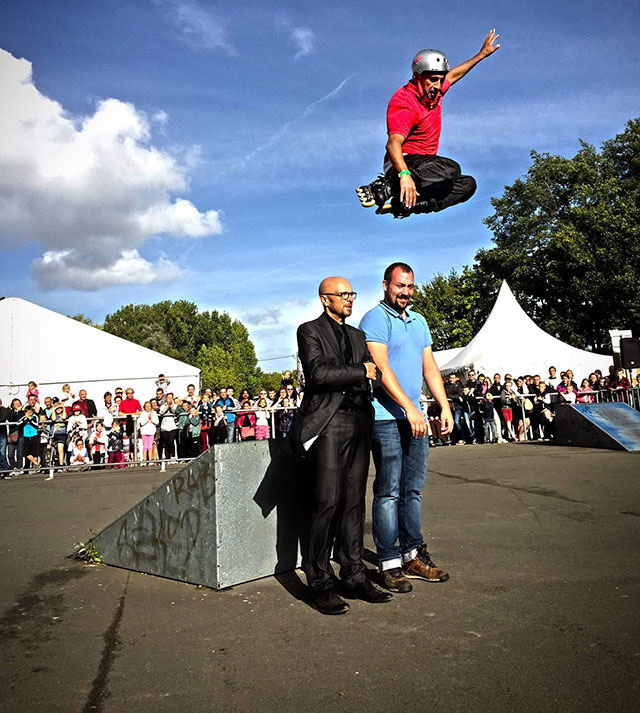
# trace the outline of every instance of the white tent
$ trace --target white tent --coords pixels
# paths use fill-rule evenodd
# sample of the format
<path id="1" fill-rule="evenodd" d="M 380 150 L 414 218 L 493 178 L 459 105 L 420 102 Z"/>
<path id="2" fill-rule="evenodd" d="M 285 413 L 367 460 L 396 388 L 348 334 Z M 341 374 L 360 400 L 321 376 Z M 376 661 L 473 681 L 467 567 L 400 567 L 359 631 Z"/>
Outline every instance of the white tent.
<path id="1" fill-rule="evenodd" d="M 32 303 L 18 298 L 0 298 L 0 397 L 5 405 L 16 396 L 24 401 L 28 381 L 33 380 L 38 383 L 41 403 L 44 396 L 60 394 L 63 383 L 70 383 L 72 393 L 77 394 L 79 389 L 86 388 L 88 397 L 100 405 L 104 391 L 113 391 L 116 386 L 134 388 L 136 398 L 141 402 L 155 396 L 155 381 L 161 372 L 171 380 L 171 390 L 180 396 L 186 395 L 188 384 L 193 383 L 199 390 L 200 370 L 183 362 L 163 355 Z"/>
<path id="2" fill-rule="evenodd" d="M 435 351 L 433 353 L 434 358 L 438 367 L 438 368 L 442 369 L 444 364 L 454 359 L 465 347 L 458 347 L 443 350 Z"/>
<path id="3" fill-rule="evenodd" d="M 436 354 L 436 360 L 443 373 L 459 372 L 472 369 L 490 376 L 496 373 L 511 373 L 514 377 L 526 374 L 540 374 L 544 380 L 547 376 L 549 366 L 556 366 L 558 372 L 568 369 L 572 370 L 576 379 L 580 380 L 598 368 L 606 375 L 614 359 L 610 356 L 583 350 L 570 346 L 546 333 L 535 324 L 518 304 L 506 281 L 503 281 L 494 306 L 485 323 L 469 344 L 444 363 L 440 363 Z"/>

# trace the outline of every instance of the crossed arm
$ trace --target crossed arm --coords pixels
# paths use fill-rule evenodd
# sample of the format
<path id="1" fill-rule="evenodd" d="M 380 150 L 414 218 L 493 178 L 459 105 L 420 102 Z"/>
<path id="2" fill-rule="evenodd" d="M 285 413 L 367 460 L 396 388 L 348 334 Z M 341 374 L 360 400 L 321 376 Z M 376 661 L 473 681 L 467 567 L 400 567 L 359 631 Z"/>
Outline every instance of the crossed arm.
<path id="1" fill-rule="evenodd" d="M 297 338 L 299 355 L 307 383 L 319 390 L 332 391 L 363 383 L 364 378 L 376 381 L 376 366 L 368 350 L 360 363 L 339 365 L 336 360 L 327 358 L 318 335 L 314 330 L 303 325 L 298 329 Z"/>
<path id="2" fill-rule="evenodd" d="M 416 407 L 403 390 L 389 364 L 387 345 L 375 342 L 368 342 L 367 345 L 375 362 L 382 373 L 382 386 L 392 399 L 404 410 L 414 437 L 424 437 L 427 431 L 426 422 L 424 416 Z M 448 401 L 445 393 L 441 375 L 433 356 L 431 346 L 423 349 L 423 375 L 426 381 L 430 392 L 442 409 L 441 416 L 442 432 L 447 433 L 453 427 L 453 419 Z"/>

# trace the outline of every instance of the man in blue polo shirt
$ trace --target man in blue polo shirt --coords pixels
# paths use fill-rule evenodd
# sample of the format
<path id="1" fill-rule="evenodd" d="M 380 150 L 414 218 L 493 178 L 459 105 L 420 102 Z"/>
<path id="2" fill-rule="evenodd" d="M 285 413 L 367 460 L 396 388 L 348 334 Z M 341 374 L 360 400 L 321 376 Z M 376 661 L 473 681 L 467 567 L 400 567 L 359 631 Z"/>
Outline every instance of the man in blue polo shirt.
<path id="1" fill-rule="evenodd" d="M 432 353 L 430 331 L 423 316 L 408 309 L 414 290 L 413 270 L 407 264 L 395 262 L 386 269 L 382 283 L 384 296 L 378 305 L 364 315 L 359 328 L 364 331 L 370 353 L 383 375 L 382 384 L 386 392 L 374 400 L 375 418 L 372 448 L 377 477 L 374 482 L 373 533 L 381 572 L 380 583 L 389 590 L 402 593 L 412 591 L 412 586 L 407 578 L 417 578 L 432 582 L 445 582 L 450 576 L 434 564 L 426 548 L 421 531 L 422 491 L 426 482 L 428 447 L 426 423 L 419 402 L 423 377 L 430 392 L 441 408 L 442 431 L 446 433 L 451 430 L 453 419 L 440 373 Z"/>

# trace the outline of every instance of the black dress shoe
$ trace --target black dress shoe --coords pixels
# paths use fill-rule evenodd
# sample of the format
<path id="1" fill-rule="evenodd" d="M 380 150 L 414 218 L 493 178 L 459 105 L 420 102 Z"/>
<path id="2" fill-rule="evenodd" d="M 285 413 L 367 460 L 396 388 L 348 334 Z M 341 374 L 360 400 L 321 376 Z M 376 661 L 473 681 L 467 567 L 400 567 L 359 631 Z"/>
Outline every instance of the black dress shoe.
<path id="1" fill-rule="evenodd" d="M 317 594 L 314 598 L 313 603 L 314 606 L 320 613 L 328 615 L 337 615 L 346 613 L 350 608 L 349 604 L 339 597 L 335 590 L 331 589 L 325 589 Z"/>
<path id="2" fill-rule="evenodd" d="M 390 593 L 378 589 L 369 581 L 367 580 L 351 587 L 345 587 L 344 592 L 344 596 L 348 598 L 358 599 L 372 603 L 382 603 L 390 601 L 393 595 Z"/>

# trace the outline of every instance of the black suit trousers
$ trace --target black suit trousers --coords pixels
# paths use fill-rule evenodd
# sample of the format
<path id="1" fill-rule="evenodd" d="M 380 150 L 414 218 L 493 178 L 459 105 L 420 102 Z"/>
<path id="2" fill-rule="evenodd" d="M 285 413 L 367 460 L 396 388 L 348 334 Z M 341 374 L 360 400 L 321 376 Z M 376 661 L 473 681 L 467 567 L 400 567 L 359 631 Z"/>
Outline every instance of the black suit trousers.
<path id="1" fill-rule="evenodd" d="M 339 410 L 310 448 L 311 472 L 310 492 L 312 504 L 308 549 L 303 567 L 310 587 L 316 592 L 333 586 L 333 572 L 330 562 L 332 547 L 335 560 L 340 564 L 340 577 L 349 586 L 366 580 L 365 568 L 362 562 L 366 482 L 368 475 L 372 421 L 370 412 L 353 412 Z"/>

